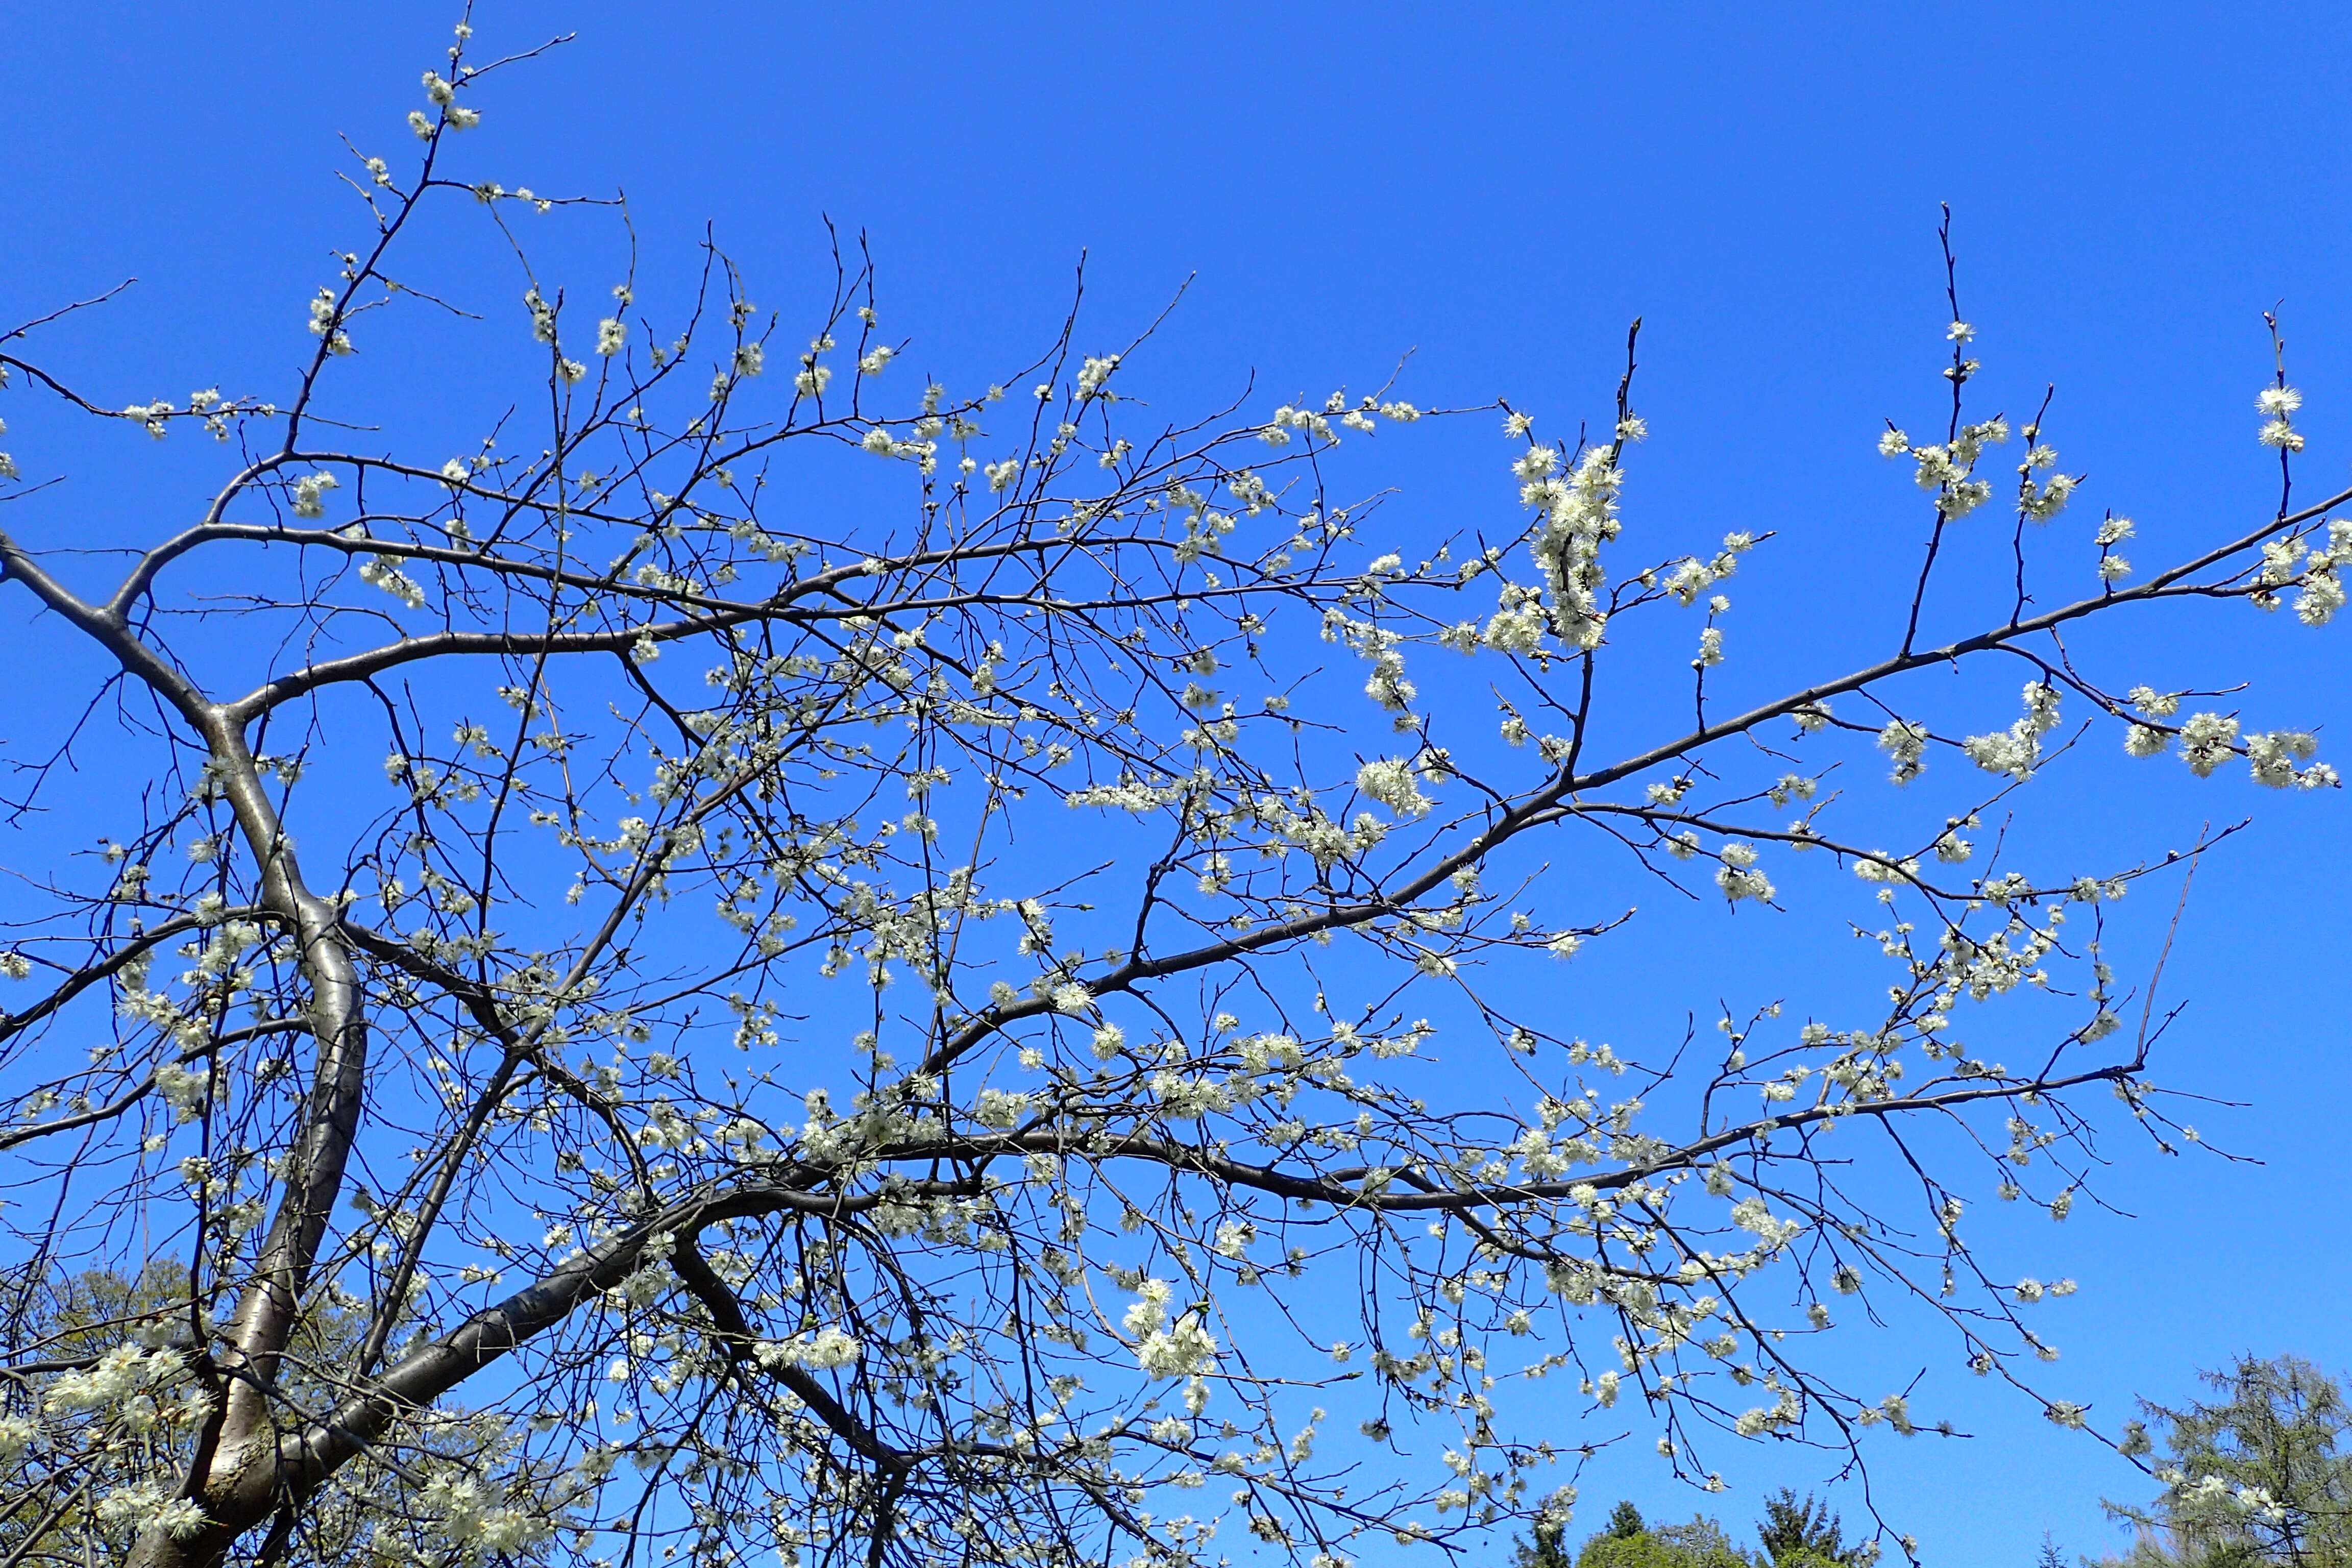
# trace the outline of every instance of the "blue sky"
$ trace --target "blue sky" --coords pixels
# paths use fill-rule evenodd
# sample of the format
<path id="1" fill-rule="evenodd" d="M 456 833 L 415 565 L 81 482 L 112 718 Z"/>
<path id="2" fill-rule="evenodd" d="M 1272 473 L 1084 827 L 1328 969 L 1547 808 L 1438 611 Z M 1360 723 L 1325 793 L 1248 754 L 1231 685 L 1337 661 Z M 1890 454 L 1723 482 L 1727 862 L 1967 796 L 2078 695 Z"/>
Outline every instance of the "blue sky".
<path id="1" fill-rule="evenodd" d="M 1949 201 L 1990 397 L 2017 413 L 2055 382 L 2050 437 L 2089 483 L 2078 506 L 2138 517 L 2147 558 L 2270 510 L 2276 476 L 2252 441 L 2252 397 L 2271 364 L 2259 312 L 2279 305 L 2311 440 L 2305 494 L 2339 486 L 2352 450 L 2352 307 L 2340 73 L 2352 26 L 2321 6 L 1310 7 L 772 6 L 726 1 L 698 5 L 487 5 L 476 20 L 492 51 L 575 30 L 579 40 L 489 91 L 469 157 L 485 175 L 548 191 L 627 192 L 650 268 L 677 270 L 707 220 L 767 304 L 808 303 L 829 283 L 821 216 L 870 237 L 887 310 L 917 336 L 919 363 L 981 378 L 1051 334 L 1083 249 L 1095 321 L 1138 323 L 1193 279 L 1152 360 L 1171 401 L 1375 384 L 1411 350 L 1401 394 L 1429 405 L 1509 396 L 1559 421 L 1603 416 L 1631 318 L 1644 319 L 1641 406 L 1656 434 L 1634 461 L 1626 512 L 1694 541 L 1735 526 L 1785 534 L 1743 574 L 1752 657 L 1816 672 L 1884 631 L 1864 584 L 1911 558 L 1923 509 L 1871 447 L 1884 417 L 1923 428 L 1935 413 L 1944 319 L 1936 204 Z M 46 355 L 109 400 L 282 384 L 307 346 L 301 309 L 352 230 L 334 135 L 389 153 L 453 17 L 446 7 L 390 1 L 363 7 L 39 7 L 11 17 L 0 90 L 0 316 L 11 323 L 137 274 L 136 291 L 51 333 Z M 2107 765 L 2054 778 L 2040 803 L 2053 837 L 2147 847 L 2253 812 L 2257 825 L 2202 870 L 2165 993 L 2191 1003 L 2162 1073 L 2171 1084 L 2246 1104 L 2191 1118 L 2261 1165 L 2118 1153 L 2109 1195 L 2135 1219 L 2079 1213 L 2057 1239 L 2035 1232 L 2036 1271 L 2083 1280 L 2057 1331 L 2072 1395 L 2109 1412 L 2137 1394 L 2178 1400 L 2194 1371 L 2245 1348 L 2344 1365 L 2347 1222 L 2335 1196 L 2345 1115 L 2343 796 L 2258 798 L 2237 780 L 2114 780 Z M 1881 1448 L 1878 1496 L 1937 1564 L 2026 1563 L 2045 1528 L 2072 1552 L 2114 1545 L 2095 1499 L 2139 1491 L 2114 1458 L 1956 1376 L 1943 1348 L 1890 1334 L 1856 1355 L 1930 1368 L 1973 1441 Z M 2341 733 L 2351 688 L 2343 640 L 2242 611 L 2142 628 L 2118 652 L 2252 681 L 2273 721 Z M 1483 427 L 1384 449 L 1392 529 L 1444 531 L 1492 499 L 1501 452 Z M 150 538 L 185 500 L 176 457 L 86 492 L 89 542 Z M 1588 1477 L 1587 1499 L 1687 1513 L 1654 1465 L 1608 1459 Z M 1737 1525 L 1766 1486 L 1822 1480 L 1809 1457 L 1759 1453 L 1729 1470 L 1740 1491 L 1710 1505 Z M 1580 959 L 1597 992 L 1672 980 L 1675 961 Z M 1751 958 L 1763 978 L 1818 962 L 1795 934 Z M 13 605 L 0 612 L 0 658 L 35 645 Z M 610 263 L 583 251 L 578 285 L 600 291 Z M 1596 997 L 1595 1011 L 1642 1028 L 1639 1008 Z"/>

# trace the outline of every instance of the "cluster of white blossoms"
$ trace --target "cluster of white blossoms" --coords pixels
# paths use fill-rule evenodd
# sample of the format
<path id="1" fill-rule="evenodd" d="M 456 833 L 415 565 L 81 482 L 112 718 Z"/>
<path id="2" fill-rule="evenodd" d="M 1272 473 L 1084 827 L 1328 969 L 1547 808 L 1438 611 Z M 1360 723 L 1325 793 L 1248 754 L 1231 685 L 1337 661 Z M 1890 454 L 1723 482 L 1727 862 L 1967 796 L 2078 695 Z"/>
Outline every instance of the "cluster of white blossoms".
<path id="1" fill-rule="evenodd" d="M 2006 731 L 1967 737 L 1961 743 L 1963 753 L 1987 772 L 2007 773 L 2021 783 L 2030 778 L 2040 759 L 2042 738 L 2054 729 L 2060 721 L 2058 689 L 2047 680 L 2029 682 L 2023 689 L 2025 714 Z"/>
<path id="2" fill-rule="evenodd" d="M 446 79 L 436 70 L 428 69 L 422 73 L 422 83 L 430 104 L 438 111 L 439 122 L 456 131 L 470 130 L 480 123 L 479 110 L 457 102 L 457 87 L 466 78 L 461 70 L 457 83 Z M 421 140 L 429 140 L 436 131 L 436 121 L 420 110 L 411 110 L 408 116 L 409 128 Z"/>
<path id="3" fill-rule="evenodd" d="M 174 1540 L 189 1539 L 201 1531 L 206 1521 L 202 1505 L 193 1500 L 173 1496 L 169 1479 L 151 1479 L 112 1488 L 97 1500 L 93 1511 L 100 1531 L 125 1542 L 152 1530 Z"/>
<path id="4" fill-rule="evenodd" d="M 1975 478 L 1975 468 L 1986 447 L 2006 443 L 2011 434 L 2007 421 L 1997 418 L 1963 426 L 1948 445 L 1937 444 L 1914 447 L 1904 431 L 1891 426 L 1879 439 L 1878 450 L 1888 458 L 1907 454 L 1915 459 L 1915 480 L 1920 489 L 1935 493 L 1937 510 L 1947 521 L 1961 519 L 1992 498 L 1991 481 Z M 2043 521 L 2063 506 L 2072 488 L 2071 481 L 2052 492 L 2034 492 L 2030 468 L 2041 465 L 2030 462 L 2021 481 L 2030 494 L 2025 505 L 2040 510 Z"/>
<path id="5" fill-rule="evenodd" d="M 410 609 L 422 609 L 425 603 L 425 594 L 424 588 L 401 570 L 398 558 L 379 553 L 360 565 L 356 573 L 362 580 L 395 597 Z"/>
<path id="6" fill-rule="evenodd" d="M 2211 1472 L 2193 1478 L 2177 1465 L 2160 1464 L 2151 1472 L 2156 1481 L 2168 1489 L 2175 1518 L 2196 1524 L 2231 1526 L 2250 1516 L 2276 1522 L 2287 1520 L 2290 1512 L 2269 1488 Z"/>
<path id="7" fill-rule="evenodd" d="M 150 1343 L 172 1325 L 140 1324 L 131 1340 L 48 1380 L 35 1413 L 0 1415 L 0 1468 L 37 1461 L 60 1462 L 105 1437 L 113 1449 L 131 1454 L 165 1453 L 203 1426 L 210 1403 L 182 1351 Z M 118 1476 L 90 1497 L 90 1515 L 100 1533 L 119 1548 L 148 1531 L 184 1540 L 205 1524 L 203 1506 L 177 1494 L 177 1470 L 160 1469 Z"/>
<path id="8" fill-rule="evenodd" d="M 419 1508 L 436 1522 L 436 1535 L 457 1548 L 457 1560 L 466 1563 L 503 1563 L 547 1540 L 554 1531 L 544 1510 L 517 1505 L 506 1500 L 476 1477 L 436 1473 L 419 1494 Z"/>
<path id="9" fill-rule="evenodd" d="M 1692 662 L 1693 668 L 1702 670 L 1718 666 L 1723 662 L 1723 630 L 1719 627 L 1710 625 L 1702 629 L 1698 652 Z M 1727 601 L 1718 598 L 1717 603 L 1727 606 Z"/>
<path id="10" fill-rule="evenodd" d="M 2247 734 L 2244 748 L 2255 783 L 2278 789 L 2290 786 L 2310 789 L 2336 786 L 2339 782 L 2337 772 L 2328 763 L 2313 763 L 2298 770 L 2294 763 L 2313 758 L 2318 747 L 2315 736 L 2305 731 L 2272 731 Z"/>
<path id="11" fill-rule="evenodd" d="M 1895 763 L 1889 778 L 1897 784 L 1906 784 L 1925 773 L 1927 747 L 1931 737 L 1925 726 L 1896 718 L 1883 728 L 1877 738 L 1878 746 L 1888 753 Z"/>
<path id="12" fill-rule="evenodd" d="M 1725 535 L 1720 551 L 1706 562 L 1696 556 L 1685 557 L 1664 573 L 1662 584 L 1682 605 L 1688 606 L 1697 604 L 1700 594 L 1736 573 L 1739 557 L 1754 547 L 1754 535 L 1745 531 L 1736 531 Z"/>
<path id="13" fill-rule="evenodd" d="M 1549 595 L 1552 633 L 1567 647 L 1589 651 L 1600 647 L 1608 617 L 1600 594 L 1607 580 L 1601 555 L 1601 546 L 1622 532 L 1617 502 L 1624 476 L 1617 462 L 1619 446 L 1630 436 L 1621 435 L 1617 443 L 1588 447 L 1565 479 L 1557 474 L 1560 456 L 1551 447 L 1531 443 L 1514 467 L 1522 481 L 1521 504 L 1538 510 L 1542 518 L 1529 546 Z M 1503 647 L 1510 645 L 1508 627 L 1489 627 L 1488 641 Z M 1507 434 L 1522 435 L 1531 426 L 1516 414 L 1507 424 Z"/>
<path id="14" fill-rule="evenodd" d="M 856 1363 L 864 1351 L 858 1341 L 836 1325 L 827 1325 L 813 1331 L 797 1334 L 782 1341 L 761 1341 L 753 1346 L 753 1355 L 762 1366 L 773 1371 L 803 1367 L 814 1371 L 833 1371 Z"/>
<path id="15" fill-rule="evenodd" d="M 2030 449 L 2019 466 L 2020 486 L 2018 500 L 2018 512 L 2025 521 L 2038 524 L 2047 523 L 2063 510 L 2080 480 L 2063 472 L 2054 472 L 2037 485 L 2034 476 L 2037 471 L 2054 469 L 2059 458 L 2055 448 L 2037 440 L 2038 429 L 2029 425 L 2022 433 Z"/>
<path id="16" fill-rule="evenodd" d="M 829 331 L 811 341 L 810 347 L 799 356 L 799 368 L 794 376 L 794 391 L 802 396 L 820 397 L 829 384 L 834 373 L 832 367 L 821 362 L 820 356 L 836 346 L 835 339 Z"/>
<path id="17" fill-rule="evenodd" d="M 1173 1289 L 1165 1279 L 1147 1279 L 1139 1286 L 1139 1298 L 1123 1315 L 1122 1327 L 1135 1342 L 1138 1364 L 1150 1378 L 1162 1379 L 1200 1376 L 1215 1373 L 1217 1346 L 1205 1323 L 1206 1305 L 1189 1308 L 1169 1321 L 1168 1307 Z"/>
<path id="18" fill-rule="evenodd" d="M 2097 572 L 2102 582 L 2112 584 L 2128 577 L 2132 569 L 2128 559 L 2116 552 L 2113 547 L 2133 537 L 2135 524 L 2129 518 L 2110 516 L 2103 521 L 2094 533 L 2093 542 L 2101 551 Z"/>
<path id="19" fill-rule="evenodd" d="M 2306 438 L 2292 426 L 2293 416 L 2302 406 L 2303 397 L 2299 391 L 2285 384 L 2283 377 L 2278 384 L 2262 388 L 2256 397 L 2256 409 L 2264 421 L 2258 434 L 2260 443 L 2286 453 L 2302 451 Z"/>
<path id="20" fill-rule="evenodd" d="M 1717 851 L 1722 864 L 1714 877 L 1717 884 L 1733 904 L 1747 900 L 1769 903 L 1776 894 L 1773 886 L 1762 872 L 1756 869 L 1758 856 L 1753 845 L 1734 842 L 1726 844 Z"/>
<path id="21" fill-rule="evenodd" d="M 1366 762 L 1359 767 L 1355 784 L 1360 793 L 1399 816 L 1410 817 L 1426 815 L 1434 804 L 1419 788 L 1422 775 L 1412 762 L 1403 759 L 1389 758 Z"/>
<path id="22" fill-rule="evenodd" d="M 2317 738 L 2309 732 L 2286 731 L 2242 734 L 2239 718 L 2204 710 L 2194 714 L 2171 731 L 2154 724 L 2133 723 L 2125 737 L 2126 752 L 2138 758 L 2161 754 L 2176 739 L 2180 756 L 2198 777 L 2209 777 L 2237 755 L 2248 758 L 2253 781 L 2269 787 L 2328 788 L 2339 784 L 2338 772 L 2330 764 L 2317 762 L 2298 769 L 2294 763 L 2313 758 L 2317 750 Z M 2141 687 L 2130 693 L 2131 704 L 2150 718 L 2164 719 L 2178 711 L 2179 697 Z"/>
<path id="23" fill-rule="evenodd" d="M 119 1344 L 87 1367 L 59 1374 L 48 1386 L 42 1400 L 45 1408 L 55 1413 L 122 1408 L 158 1391 L 185 1381 L 188 1368 L 180 1352 L 168 1348 L 145 1350 L 133 1343 Z"/>
<path id="24" fill-rule="evenodd" d="M 2315 543 L 2308 534 L 2273 540 L 2263 545 L 2263 560 L 2253 574 L 2252 601 L 2265 611 L 2276 610 L 2283 602 L 2279 592 L 2289 585 L 2300 585 L 2295 606 L 2298 618 L 2310 626 L 2327 624 L 2345 602 L 2346 591 L 2340 569 L 2352 562 L 2352 520 L 2332 520 L 2326 523 L 2324 537 Z"/>
<path id="25" fill-rule="evenodd" d="M 164 397 L 130 405 L 119 410 L 114 416 L 139 424 L 153 439 L 163 440 L 174 420 L 196 419 L 217 442 L 228 440 L 232 425 L 253 416 L 275 416 L 276 405 L 249 400 L 226 399 L 216 386 L 190 393 L 184 407 Z M 0 482 L 20 479 L 19 467 L 7 451 L 0 451 Z M 315 300 L 312 307 L 312 325 L 316 331 L 321 322 L 321 308 Z M 0 363 L 0 390 L 9 384 L 9 366 Z M 337 333 L 337 352 L 349 352 L 348 339 Z M 331 321 L 334 312 L 330 293 L 323 315 Z M 8 433 L 6 421 L 0 418 L 0 437 Z"/>
<path id="26" fill-rule="evenodd" d="M 321 470 L 301 477 L 295 480 L 292 489 L 294 516 L 303 519 L 317 519 L 325 515 L 324 497 L 326 492 L 340 487 L 340 481 L 332 473 Z"/>
<path id="27" fill-rule="evenodd" d="M 309 304 L 309 329 L 312 334 L 323 338 L 329 352 L 338 355 L 349 354 L 356 351 L 342 325 L 336 295 L 331 289 L 321 287 Z"/>
<path id="28" fill-rule="evenodd" d="M 1421 410 L 1407 402 L 1381 400 L 1366 395 L 1352 407 L 1345 391 L 1336 391 L 1329 395 L 1319 410 L 1286 405 L 1276 409 L 1266 424 L 1256 432 L 1258 438 L 1272 447 L 1288 446 L 1293 429 L 1330 445 L 1340 440 L 1335 425 L 1368 434 L 1375 430 L 1374 414 L 1398 423 L 1410 423 L 1422 417 Z"/>

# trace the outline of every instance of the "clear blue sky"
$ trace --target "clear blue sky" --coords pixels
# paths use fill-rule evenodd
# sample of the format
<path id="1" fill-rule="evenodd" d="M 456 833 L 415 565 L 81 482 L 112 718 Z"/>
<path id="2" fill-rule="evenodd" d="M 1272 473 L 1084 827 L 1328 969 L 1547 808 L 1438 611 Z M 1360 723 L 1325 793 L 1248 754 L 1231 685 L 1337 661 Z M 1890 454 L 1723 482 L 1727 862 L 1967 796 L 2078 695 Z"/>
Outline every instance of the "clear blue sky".
<path id="1" fill-rule="evenodd" d="M 2091 481 L 2083 504 L 2139 517 L 2147 552 L 2268 511 L 2275 482 L 2252 438 L 2252 395 L 2270 369 L 2259 312 L 2282 300 L 2315 494 L 2341 481 L 2352 451 L 2352 202 L 2343 125 L 2347 16 L 2320 6 L 900 6 L 533 3 L 477 14 L 489 52 L 576 30 L 578 41 L 479 100 L 490 117 L 464 150 L 484 175 L 547 191 L 626 192 L 652 264 L 676 269 L 708 220 L 766 304 L 805 300 L 824 282 L 821 214 L 869 235 L 892 315 L 919 335 L 920 363 L 980 377 L 1052 331 L 1083 248 L 1097 320 L 1135 321 L 1198 275 L 1156 358 L 1163 384 L 1206 405 L 1256 377 L 1278 395 L 1372 383 L 1415 349 L 1404 395 L 1432 405 L 1507 395 L 1560 417 L 1602 414 L 1630 318 L 1645 319 L 1643 407 L 1656 435 L 1638 457 L 1627 512 L 1698 531 L 1779 529 L 1803 546 L 1757 563 L 1747 595 L 1799 606 L 1750 645 L 1801 661 L 1844 635 L 1839 580 L 1909 551 L 1921 509 L 1870 450 L 1882 417 L 1926 423 L 1946 316 L 1933 236 L 1938 200 L 1956 209 L 1966 311 L 2011 409 L 2057 383 L 2051 437 Z M 352 229 L 335 133 L 388 152 L 455 16 L 448 5 L 383 0 L 363 6 L 19 6 L 0 64 L 0 317 L 11 323 L 137 274 L 137 291 L 47 338 L 48 358 L 109 399 L 282 386 L 307 345 L 301 310 Z M 2203 872 L 2166 992 L 2193 1001 L 2161 1077 L 2247 1106 L 2192 1118 L 2262 1165 L 2152 1158 L 2120 1142 L 2109 1194 L 2136 1219 L 2077 1213 L 2039 1268 L 2083 1280 L 2058 1329 L 2071 1395 L 2108 1414 L 2137 1394 L 2179 1399 L 2195 1370 L 2245 1348 L 2347 1365 L 2344 963 L 2352 914 L 2342 870 L 2347 801 L 2194 789 L 2179 770 L 2125 794 L 2046 796 L 2061 833 L 2148 825 L 2137 842 L 2258 811 L 2257 826 Z M 1972 1442 L 1882 1447 L 1879 1496 L 1936 1565 L 2026 1563 L 2045 1528 L 2070 1552 L 2114 1546 L 2095 1499 L 2141 1491 L 2117 1460 L 1957 1375 L 1946 1345 L 1892 1341 L 1856 1353 L 1927 1368 Z M 2241 612 L 2229 661 L 2279 722 L 2346 731 L 2349 626 L 2323 636 Z M 1458 526 L 1464 448 L 1442 439 L 1396 453 L 1397 519 Z M 90 539 L 154 538 L 184 493 L 89 484 Z M 1668 1516 L 1691 1509 L 1652 1464 L 1611 1459 L 1588 1478 L 1586 1523 L 1621 1492 Z M 1743 1525 L 1765 1485 L 1823 1479 L 1804 1458 L 1756 1453 L 1718 1511 Z M 15 607 L 0 617 L 0 665 L 35 645 Z M 2148 651 L 2224 668 L 2152 627 Z M 1480 444 L 1470 479 L 1491 489 L 1494 447 Z"/>

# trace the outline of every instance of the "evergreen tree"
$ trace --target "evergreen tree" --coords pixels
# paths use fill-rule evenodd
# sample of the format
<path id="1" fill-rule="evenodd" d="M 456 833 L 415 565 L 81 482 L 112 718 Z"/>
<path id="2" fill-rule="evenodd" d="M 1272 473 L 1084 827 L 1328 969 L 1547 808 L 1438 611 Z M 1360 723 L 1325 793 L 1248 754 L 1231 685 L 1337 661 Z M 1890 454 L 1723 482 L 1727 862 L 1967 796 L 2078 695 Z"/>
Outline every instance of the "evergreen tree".
<path id="1" fill-rule="evenodd" d="M 1825 1501 L 1818 1501 L 1810 1492 L 1801 1502 L 1790 1489 L 1785 1488 L 1766 1501 L 1766 1515 L 1757 1527 L 1765 1557 L 1776 1568 L 1839 1568 L 1854 1561 L 1854 1554 L 1843 1544 L 1841 1521 Z"/>
<path id="2" fill-rule="evenodd" d="M 2176 1408 L 2142 1401 L 2147 1422 L 2132 1422 L 2126 1429 L 2126 1453 L 2151 1451 L 2147 1424 L 2162 1423 L 2166 1444 L 2152 1470 L 2167 1489 L 2148 1507 L 2107 1502 L 2109 1515 L 2140 1527 L 2132 1552 L 2109 1563 L 2147 1568 L 2171 1563 L 2216 1568 L 2259 1564 L 2293 1568 L 2340 1568 L 2352 1562 L 2352 1456 L 2340 1451 L 2352 1419 L 2338 1384 L 2302 1358 L 2284 1355 L 2263 1361 L 2246 1354 L 2227 1370 L 2200 1374 L 2220 1397 Z"/>
<path id="3" fill-rule="evenodd" d="M 1719 1522 L 1698 1516 L 1685 1523 L 1650 1527 L 1633 1502 L 1620 1501 L 1601 1531 L 1588 1540 L 1575 1558 L 1576 1568 L 1754 1568 L 1748 1555 L 1733 1546 Z M 1522 1568 L 1534 1568 L 1537 1559 L 1523 1547 L 1520 1561 Z"/>

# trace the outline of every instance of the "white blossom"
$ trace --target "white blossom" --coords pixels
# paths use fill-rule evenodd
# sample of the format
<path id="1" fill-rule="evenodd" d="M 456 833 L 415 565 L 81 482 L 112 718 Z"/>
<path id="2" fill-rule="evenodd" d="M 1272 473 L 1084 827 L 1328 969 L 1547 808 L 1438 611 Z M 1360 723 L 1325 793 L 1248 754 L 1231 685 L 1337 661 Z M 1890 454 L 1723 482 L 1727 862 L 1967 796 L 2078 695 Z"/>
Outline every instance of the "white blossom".
<path id="1" fill-rule="evenodd" d="M 1396 758 L 1362 763 L 1357 773 L 1356 786 L 1366 796 L 1384 805 L 1402 817 L 1425 815 L 1433 804 L 1421 793 L 1414 771 L 1409 763 Z"/>

